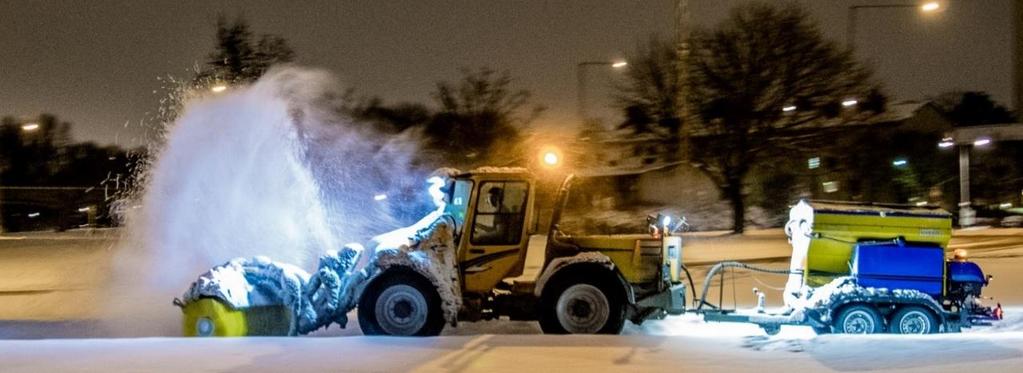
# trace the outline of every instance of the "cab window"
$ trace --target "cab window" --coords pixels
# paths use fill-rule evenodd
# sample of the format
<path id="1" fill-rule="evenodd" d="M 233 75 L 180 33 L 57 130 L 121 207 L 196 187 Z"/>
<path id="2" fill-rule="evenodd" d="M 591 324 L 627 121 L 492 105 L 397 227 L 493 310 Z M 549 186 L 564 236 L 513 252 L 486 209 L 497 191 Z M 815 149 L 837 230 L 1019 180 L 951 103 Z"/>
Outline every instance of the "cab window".
<path id="1" fill-rule="evenodd" d="M 447 198 L 448 202 L 445 206 L 445 213 L 451 215 L 456 224 L 456 232 L 459 232 L 464 222 L 473 183 L 468 180 L 456 180 L 451 187 Z"/>
<path id="2" fill-rule="evenodd" d="M 528 192 L 528 183 L 519 181 L 485 182 L 481 184 L 477 203 L 471 243 L 475 245 L 515 245 L 519 243 L 522 232 Z"/>

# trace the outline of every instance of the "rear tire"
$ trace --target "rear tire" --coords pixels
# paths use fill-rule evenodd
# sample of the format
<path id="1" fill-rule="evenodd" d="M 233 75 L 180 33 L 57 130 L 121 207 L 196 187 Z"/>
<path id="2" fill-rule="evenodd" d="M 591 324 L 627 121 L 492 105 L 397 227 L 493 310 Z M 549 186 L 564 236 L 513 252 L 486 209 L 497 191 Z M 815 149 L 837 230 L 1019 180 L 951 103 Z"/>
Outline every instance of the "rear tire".
<path id="1" fill-rule="evenodd" d="M 833 328 L 834 333 L 855 334 L 875 334 L 884 332 L 884 320 L 879 313 L 874 307 L 864 304 L 856 304 L 844 308 L 839 314 L 835 321 Z"/>
<path id="2" fill-rule="evenodd" d="M 907 306 L 898 310 L 892 318 L 889 329 L 891 333 L 898 334 L 932 334 L 939 332 L 940 324 L 935 315 L 929 310 L 923 307 L 917 306 Z"/>
<path id="3" fill-rule="evenodd" d="M 577 276 L 563 275 L 557 277 L 544 288 L 539 305 L 539 320 L 541 328 L 545 334 L 619 334 L 623 328 L 625 319 L 625 305 L 620 292 L 614 291 L 616 284 L 609 280 L 599 281 L 600 277 L 587 275 L 586 280 L 576 281 Z"/>
<path id="4" fill-rule="evenodd" d="M 358 305 L 358 315 L 360 327 L 365 335 L 420 336 L 435 336 L 440 334 L 445 322 L 441 305 L 441 299 L 433 284 L 417 273 L 405 271 L 396 271 L 376 280 L 365 289 Z"/>

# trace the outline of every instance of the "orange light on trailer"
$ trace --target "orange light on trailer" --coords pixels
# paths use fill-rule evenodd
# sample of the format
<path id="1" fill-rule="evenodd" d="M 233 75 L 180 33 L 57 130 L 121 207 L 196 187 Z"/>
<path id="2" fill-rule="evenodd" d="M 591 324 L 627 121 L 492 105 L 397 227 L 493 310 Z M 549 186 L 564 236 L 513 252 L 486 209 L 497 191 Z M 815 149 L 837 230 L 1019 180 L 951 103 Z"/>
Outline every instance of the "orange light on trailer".
<path id="1" fill-rule="evenodd" d="M 963 249 L 955 249 L 953 252 L 953 259 L 957 261 L 966 261 L 968 257 L 968 253 L 967 250 Z"/>

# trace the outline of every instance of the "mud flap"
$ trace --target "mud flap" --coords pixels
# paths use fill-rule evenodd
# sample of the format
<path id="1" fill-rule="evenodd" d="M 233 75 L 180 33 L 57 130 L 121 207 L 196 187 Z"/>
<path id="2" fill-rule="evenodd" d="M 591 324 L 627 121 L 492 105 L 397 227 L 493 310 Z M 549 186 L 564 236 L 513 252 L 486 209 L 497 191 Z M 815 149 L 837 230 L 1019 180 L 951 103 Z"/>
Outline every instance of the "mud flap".
<path id="1" fill-rule="evenodd" d="M 638 324 L 647 319 L 654 318 L 663 318 L 664 314 L 671 315 L 682 315 L 685 311 L 685 294 L 686 289 L 685 284 L 677 284 L 664 291 L 639 300 L 635 305 L 638 311 L 631 319 L 633 322 Z"/>

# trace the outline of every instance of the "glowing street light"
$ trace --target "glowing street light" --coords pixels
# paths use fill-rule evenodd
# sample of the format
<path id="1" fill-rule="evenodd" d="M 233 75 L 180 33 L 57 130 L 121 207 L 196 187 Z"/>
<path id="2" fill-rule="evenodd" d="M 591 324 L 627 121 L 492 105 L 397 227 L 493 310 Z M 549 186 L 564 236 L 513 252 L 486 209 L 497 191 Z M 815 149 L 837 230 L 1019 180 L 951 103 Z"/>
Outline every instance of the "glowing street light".
<path id="1" fill-rule="evenodd" d="M 892 166 L 899 167 L 907 166 L 908 162 L 906 159 L 897 159 L 892 162 Z"/>
<path id="2" fill-rule="evenodd" d="M 990 144 L 992 139 L 988 138 L 981 138 L 976 140 L 975 140 L 973 144 L 975 146 L 985 146 Z"/>
<path id="3" fill-rule="evenodd" d="M 848 99 L 843 101 L 842 101 L 841 105 L 844 107 L 850 107 L 854 106 L 858 104 L 858 101 L 855 99 Z"/>
<path id="4" fill-rule="evenodd" d="M 616 68 L 622 68 L 627 66 L 628 64 L 628 62 L 624 61 L 619 61 L 611 64 L 611 67 Z"/>
<path id="5" fill-rule="evenodd" d="M 21 126 L 21 130 L 28 132 L 34 131 L 39 129 L 40 127 L 38 123 L 26 123 Z"/>
<path id="6" fill-rule="evenodd" d="M 543 162 L 549 166 L 555 166 L 560 162 L 559 158 L 557 154 L 553 152 L 548 152 L 544 154 L 543 158 Z"/>
<path id="7" fill-rule="evenodd" d="M 794 105 L 787 105 L 789 106 L 784 106 L 782 109 L 783 112 L 791 112 L 796 110 L 798 108 Z"/>
<path id="8" fill-rule="evenodd" d="M 941 7 L 940 3 L 936 1 L 933 1 L 924 3 L 920 6 L 920 10 L 923 12 L 933 12 L 939 10 Z"/>
<path id="9" fill-rule="evenodd" d="M 949 137 L 945 137 L 937 145 L 941 148 L 947 148 L 951 147 L 955 145 L 953 138 Z"/>
<path id="10" fill-rule="evenodd" d="M 550 168 L 555 168 L 559 166 L 562 160 L 561 157 L 561 153 L 559 149 L 553 147 L 549 147 L 541 151 L 540 156 L 540 163 L 544 166 Z"/>
<path id="11" fill-rule="evenodd" d="M 227 86 L 222 84 L 219 84 L 212 87 L 211 86 L 211 91 L 215 93 L 219 93 L 224 92 L 227 88 Z"/>

